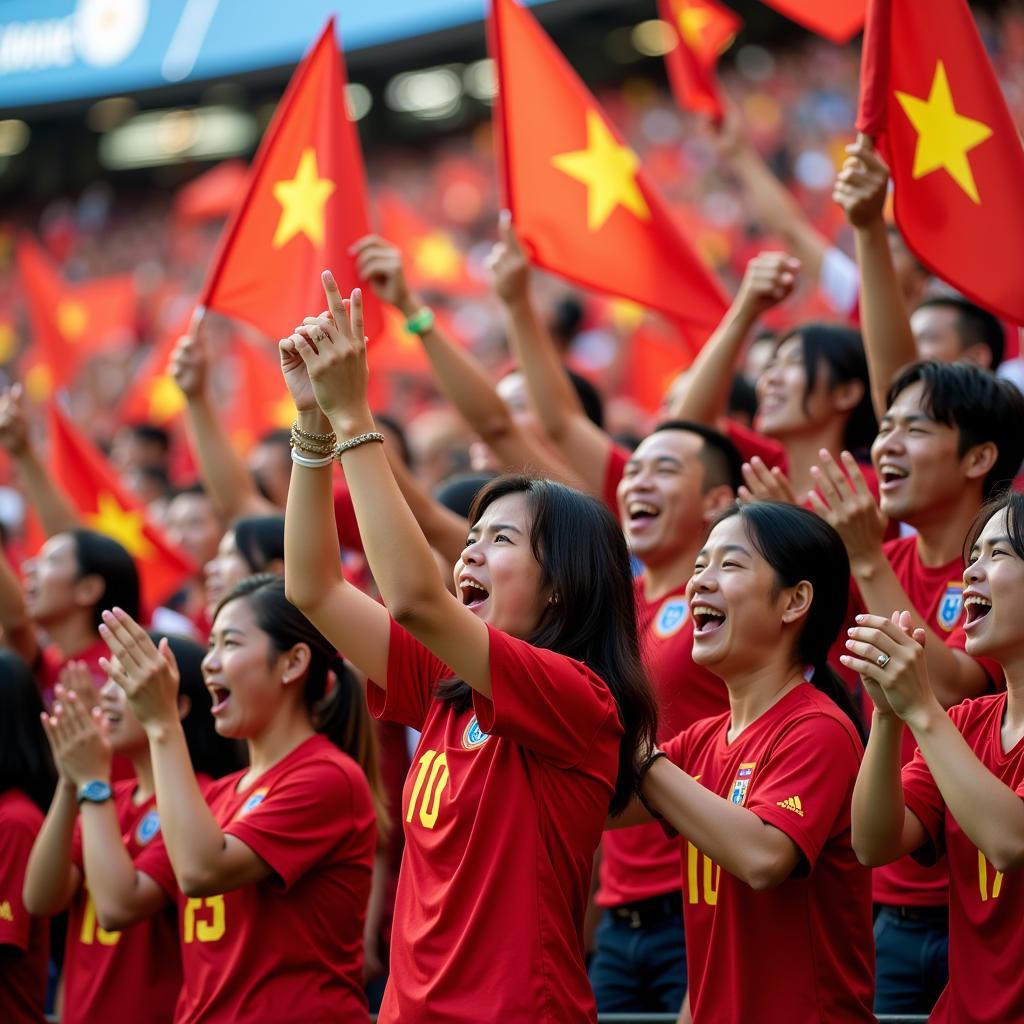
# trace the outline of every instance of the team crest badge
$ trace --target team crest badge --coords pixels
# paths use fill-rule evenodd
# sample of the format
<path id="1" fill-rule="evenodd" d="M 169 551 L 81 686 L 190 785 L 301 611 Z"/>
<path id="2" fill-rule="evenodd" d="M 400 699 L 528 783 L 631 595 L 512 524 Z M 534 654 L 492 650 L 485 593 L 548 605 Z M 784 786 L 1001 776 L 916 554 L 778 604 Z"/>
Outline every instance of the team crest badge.
<path id="1" fill-rule="evenodd" d="M 465 749 L 470 750 L 477 749 L 485 744 L 490 738 L 490 734 L 485 733 L 480 727 L 476 716 L 473 716 L 465 728 L 462 738 L 462 744 Z"/>
<path id="2" fill-rule="evenodd" d="M 963 605 L 963 594 L 964 586 L 961 582 L 951 581 L 948 585 L 939 605 L 938 614 L 939 624 L 947 631 L 952 630 L 960 618 Z"/>
<path id="3" fill-rule="evenodd" d="M 654 623 L 654 632 L 661 639 L 666 639 L 674 635 L 681 629 L 688 619 L 688 605 L 685 599 L 677 596 L 669 598 L 662 604 L 657 613 Z"/>
<path id="4" fill-rule="evenodd" d="M 160 827 L 159 812 L 154 808 L 147 812 L 138 823 L 135 832 L 135 840 L 140 846 L 145 845 L 154 838 L 159 831 Z"/>
<path id="5" fill-rule="evenodd" d="M 237 817 L 240 817 L 247 813 L 263 802 L 268 792 L 268 788 L 260 788 L 255 791 L 248 797 L 239 811 Z"/>
<path id="6" fill-rule="evenodd" d="M 756 762 L 748 762 L 740 764 L 730 790 L 729 802 L 739 805 L 744 804 L 748 789 L 756 766 Z"/>

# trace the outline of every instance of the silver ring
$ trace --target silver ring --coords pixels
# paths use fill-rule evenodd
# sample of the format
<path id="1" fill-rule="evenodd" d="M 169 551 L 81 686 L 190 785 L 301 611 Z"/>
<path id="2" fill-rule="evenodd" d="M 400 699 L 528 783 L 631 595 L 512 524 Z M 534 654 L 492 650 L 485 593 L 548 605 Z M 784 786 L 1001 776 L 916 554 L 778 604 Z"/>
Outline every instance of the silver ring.
<path id="1" fill-rule="evenodd" d="M 876 659 L 876 663 L 880 668 L 884 669 L 890 661 L 891 659 L 889 655 L 885 653 L 881 653 Z"/>
<path id="2" fill-rule="evenodd" d="M 310 332 L 312 339 L 316 342 L 320 342 L 324 340 L 326 336 L 322 328 L 316 325 L 313 325 Z"/>

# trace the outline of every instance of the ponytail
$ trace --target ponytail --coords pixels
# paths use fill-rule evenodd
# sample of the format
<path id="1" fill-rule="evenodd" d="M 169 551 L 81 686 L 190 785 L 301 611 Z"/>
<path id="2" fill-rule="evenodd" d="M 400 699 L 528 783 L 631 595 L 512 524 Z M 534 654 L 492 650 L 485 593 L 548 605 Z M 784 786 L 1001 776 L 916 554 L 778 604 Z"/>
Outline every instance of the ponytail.
<path id="1" fill-rule="evenodd" d="M 830 698 L 851 721 L 861 740 L 866 745 L 868 737 L 860 707 L 845 683 L 824 659 L 820 664 L 811 667 L 809 682 L 822 693 Z"/>
<path id="2" fill-rule="evenodd" d="M 342 658 L 336 655 L 330 666 L 331 684 L 324 695 L 317 698 L 311 687 L 307 687 L 305 694 L 314 728 L 355 761 L 363 771 L 369 784 L 380 835 L 385 838 L 390 825 L 387 803 L 381 779 L 377 737 L 367 708 L 364 694 L 352 671 Z"/>

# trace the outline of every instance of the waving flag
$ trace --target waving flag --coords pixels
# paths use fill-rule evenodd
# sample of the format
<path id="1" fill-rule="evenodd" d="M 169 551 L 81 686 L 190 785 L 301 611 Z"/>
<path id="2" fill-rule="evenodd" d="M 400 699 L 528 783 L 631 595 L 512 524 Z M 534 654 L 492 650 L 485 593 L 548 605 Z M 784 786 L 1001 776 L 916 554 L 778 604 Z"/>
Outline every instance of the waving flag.
<path id="1" fill-rule="evenodd" d="M 839 44 L 846 43 L 856 35 L 864 25 L 868 0 L 764 0 L 768 5 L 817 34 Z"/>

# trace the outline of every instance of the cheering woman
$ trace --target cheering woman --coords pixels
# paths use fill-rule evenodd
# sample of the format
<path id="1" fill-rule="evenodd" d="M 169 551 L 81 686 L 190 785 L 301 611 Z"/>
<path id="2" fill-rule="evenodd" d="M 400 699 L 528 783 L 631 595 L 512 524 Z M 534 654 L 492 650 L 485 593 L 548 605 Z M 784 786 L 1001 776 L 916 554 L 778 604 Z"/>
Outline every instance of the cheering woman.
<path id="1" fill-rule="evenodd" d="M 794 505 L 757 502 L 722 513 L 698 556 L 686 593 L 694 623 L 693 660 L 722 677 L 728 691 L 730 711 L 690 726 L 640 763 L 645 811 L 635 804 L 623 819 L 638 823 L 655 813 L 684 838 L 682 871 L 690 1008 L 695 1024 L 760 1020 L 804 1024 L 872 1021 L 873 953 L 869 873 L 857 863 L 850 841 L 850 801 L 863 749 L 856 712 L 844 686 L 826 667 L 827 654 L 845 616 L 849 578 L 847 555 L 838 534 L 813 514 Z"/>
<path id="2" fill-rule="evenodd" d="M 486 487 L 471 510 L 468 540 L 455 570 L 456 597 L 447 590 L 422 533 L 395 484 L 367 406 L 368 379 L 360 293 L 343 301 L 330 274 L 323 275 L 331 314 L 310 319 L 281 345 L 282 367 L 297 408 L 296 452 L 286 515 L 286 583 L 290 597 L 370 680 L 367 697 L 375 715 L 404 723 L 422 733 L 400 809 L 406 844 L 396 903 L 390 977 L 379 1020 L 387 1022 L 506 1020 L 540 1022 L 595 1021 L 594 1002 L 584 966 L 582 930 L 594 854 L 606 814 L 626 807 L 635 782 L 634 749 L 653 738 L 654 706 L 639 660 L 628 555 L 620 529 L 603 505 L 561 485 L 519 477 L 501 477 Z M 336 438 L 369 563 L 385 605 L 377 604 L 341 579 L 331 500 L 332 453 Z"/>
<path id="3" fill-rule="evenodd" d="M 909 853 L 926 863 L 945 850 L 949 868 L 949 981 L 929 1019 L 942 1024 L 1024 1020 L 1024 979 L 1020 967 L 1024 891 L 1018 871 L 1024 863 L 1024 625 L 1019 611 L 1024 597 L 1024 496 L 1013 493 L 994 499 L 981 511 L 969 541 L 969 559 L 964 574 L 966 653 L 996 660 L 1005 673 L 1006 691 L 965 701 L 945 712 L 929 686 L 924 650 L 925 630 L 913 629 L 908 611 L 888 619 L 864 614 L 849 634 L 847 664 L 859 671 L 874 704 L 873 725 L 853 800 L 853 840 L 862 862 L 881 866 Z M 919 745 L 913 759 L 900 770 L 900 745 L 905 726 Z"/>

